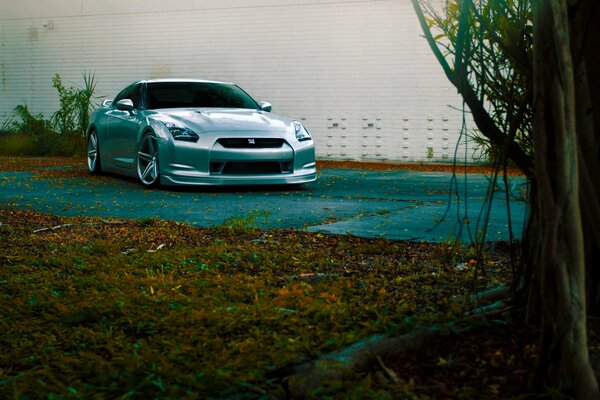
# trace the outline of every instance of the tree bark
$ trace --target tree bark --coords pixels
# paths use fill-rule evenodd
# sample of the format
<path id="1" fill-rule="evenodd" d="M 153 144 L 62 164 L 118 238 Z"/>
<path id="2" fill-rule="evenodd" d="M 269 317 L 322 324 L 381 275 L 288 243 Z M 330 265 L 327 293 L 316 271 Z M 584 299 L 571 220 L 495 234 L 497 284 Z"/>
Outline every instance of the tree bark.
<path id="1" fill-rule="evenodd" d="M 571 29 L 573 33 L 572 44 L 573 52 L 577 58 L 578 68 L 575 75 L 577 114 L 577 128 L 579 143 L 581 205 L 583 215 L 584 235 L 586 239 L 585 246 L 585 256 L 587 261 L 586 277 L 588 305 L 588 314 L 600 314 L 600 268 L 593 264 L 594 260 L 600 260 L 600 184 L 600 117 L 600 75 L 596 72 L 600 71 L 600 23 L 600 1 L 585 1 L 578 4 L 577 11 L 571 21 Z"/>
<path id="2" fill-rule="evenodd" d="M 536 373 L 536 383 L 540 386 L 556 388 L 578 399 L 591 399 L 600 398 L 600 391 L 588 357 L 586 325 L 585 247 L 580 196 L 579 143 L 577 117 L 577 89 L 575 72 L 580 70 L 576 64 L 577 60 L 572 52 L 568 5 L 566 0 L 536 0 L 534 4 L 534 119 L 535 179 L 537 193 L 536 212 L 534 216 L 539 243 L 532 242 L 534 257 L 534 278 L 539 278 L 539 296 L 542 301 L 541 346 L 539 362 Z"/>
<path id="3" fill-rule="evenodd" d="M 515 305 L 526 305 L 526 319 L 540 327 L 541 337 L 540 357 L 535 379 L 539 389 L 558 390 L 579 399 L 600 398 L 600 391 L 588 358 L 586 323 L 587 313 L 600 313 L 600 269 L 596 265 L 600 255 L 600 97 L 600 51 L 600 0 L 533 0 L 534 56 L 534 92 L 531 100 L 534 113 L 533 130 L 534 160 L 508 135 L 499 129 L 501 122 L 492 119 L 476 96 L 473 87 L 464 79 L 463 56 L 458 44 L 454 43 L 456 61 L 453 69 L 438 47 L 429 29 L 418 0 L 411 0 L 426 39 L 448 78 L 458 90 L 472 111 L 474 120 L 481 131 L 489 140 L 504 149 L 505 153 L 529 177 L 531 186 L 528 221 L 523 237 L 520 265 L 515 277 Z M 464 0 L 458 4 L 474 4 L 469 0 Z M 465 20 L 455 21 L 465 26 Z"/>

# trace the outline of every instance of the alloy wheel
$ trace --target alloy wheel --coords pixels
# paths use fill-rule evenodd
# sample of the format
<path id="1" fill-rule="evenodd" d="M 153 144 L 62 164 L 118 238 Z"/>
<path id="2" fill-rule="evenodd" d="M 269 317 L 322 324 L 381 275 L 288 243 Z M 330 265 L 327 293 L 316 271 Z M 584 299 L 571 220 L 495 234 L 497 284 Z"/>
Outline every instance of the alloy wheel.
<path id="1" fill-rule="evenodd" d="M 97 135 L 95 131 L 91 131 L 88 138 L 87 154 L 87 158 L 88 168 L 91 173 L 96 173 L 100 171 L 99 148 Z"/>
<path id="2" fill-rule="evenodd" d="M 137 155 L 137 170 L 139 179 L 144 185 L 151 186 L 158 182 L 159 174 L 158 145 L 156 138 L 152 135 L 145 135 L 140 144 Z"/>

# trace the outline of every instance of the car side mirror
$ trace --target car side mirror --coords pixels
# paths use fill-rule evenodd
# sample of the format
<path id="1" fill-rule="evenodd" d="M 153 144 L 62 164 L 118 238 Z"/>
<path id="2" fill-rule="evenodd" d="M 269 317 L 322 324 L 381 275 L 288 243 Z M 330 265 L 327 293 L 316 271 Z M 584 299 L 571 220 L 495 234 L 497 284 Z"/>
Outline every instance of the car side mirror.
<path id="1" fill-rule="evenodd" d="M 131 99 L 120 99 L 116 104 L 116 108 L 122 111 L 133 111 L 134 107 L 133 103 Z"/>
<path id="2" fill-rule="evenodd" d="M 272 110 L 272 104 L 268 102 L 262 101 L 259 104 L 261 110 L 267 112 L 271 112 Z"/>

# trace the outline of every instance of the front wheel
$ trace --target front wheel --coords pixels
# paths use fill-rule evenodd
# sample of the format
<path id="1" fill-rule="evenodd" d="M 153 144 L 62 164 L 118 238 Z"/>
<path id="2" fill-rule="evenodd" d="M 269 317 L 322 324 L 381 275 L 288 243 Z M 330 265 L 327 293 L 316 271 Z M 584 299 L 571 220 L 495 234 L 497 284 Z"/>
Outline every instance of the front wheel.
<path id="1" fill-rule="evenodd" d="M 137 154 L 137 173 L 141 183 L 146 186 L 154 186 L 158 185 L 160 172 L 159 167 L 159 160 L 158 143 L 156 137 L 152 134 L 146 134 L 140 143 Z"/>
<path id="2" fill-rule="evenodd" d="M 88 136 L 87 157 L 87 162 L 89 171 L 93 174 L 97 174 L 101 172 L 100 148 L 99 147 L 98 137 L 96 131 L 92 130 Z"/>

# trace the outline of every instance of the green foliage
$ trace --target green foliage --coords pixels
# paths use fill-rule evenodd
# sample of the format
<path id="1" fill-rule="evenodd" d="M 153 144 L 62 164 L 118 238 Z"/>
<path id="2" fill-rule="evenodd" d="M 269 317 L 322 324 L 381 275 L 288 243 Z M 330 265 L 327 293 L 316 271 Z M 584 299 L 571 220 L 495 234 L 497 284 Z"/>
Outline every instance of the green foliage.
<path id="1" fill-rule="evenodd" d="M 59 96 L 60 106 L 59 110 L 54 113 L 51 120 L 54 128 L 61 134 L 85 136 L 93 106 L 92 102 L 97 83 L 93 74 L 89 72 L 83 72 L 84 88 L 69 87 L 65 87 L 59 74 L 56 74 L 53 78 L 53 86 L 57 91 Z"/>
<path id="2" fill-rule="evenodd" d="M 40 136 L 52 133 L 50 123 L 44 119 L 43 114 L 32 115 L 27 106 L 25 105 L 17 105 L 14 110 L 14 116 L 18 119 L 12 121 L 8 128 L 9 131 L 15 131 L 25 133 L 36 136 Z"/>
<path id="3" fill-rule="evenodd" d="M 49 122 L 45 120 L 42 114 L 32 115 L 26 105 L 17 105 L 14 110 L 13 118 L 3 127 L 3 131 L 0 135 L 0 148 L 3 154 L 10 155 L 41 155 L 50 153 L 53 146 L 52 140 L 49 139 L 55 136 Z"/>
<path id="4" fill-rule="evenodd" d="M 199 396 L 203 398 L 285 398 L 284 388 L 269 373 L 292 362 L 344 347 L 370 335 L 392 331 L 401 332 L 420 324 L 444 321 L 465 310 L 448 300 L 452 296 L 466 293 L 473 284 L 473 271 L 441 267 L 429 244 L 396 242 L 283 231 L 262 231 L 252 227 L 243 229 L 249 222 L 234 223 L 235 228 L 198 229 L 179 223 L 147 219 L 139 222 L 57 217 L 25 211 L 0 209 L 0 236 L 3 244 L 0 250 L 0 301 L 3 307 L 0 322 L 0 398 L 179 398 Z M 315 392 L 314 398 L 395 398 L 393 389 L 362 373 L 350 378 L 348 383 L 329 382 Z M 474 283 L 483 288 L 490 282 L 481 277 Z M 496 273 L 509 275 L 497 267 Z"/>
<path id="5" fill-rule="evenodd" d="M 452 267 L 461 261 L 464 255 L 467 246 L 458 240 L 450 238 L 446 241 L 435 245 L 434 250 L 434 254 L 438 262 L 443 266 L 447 268 Z"/>
<path id="6" fill-rule="evenodd" d="M 93 73 L 83 73 L 84 88 L 65 87 L 58 73 L 53 77 L 53 85 L 59 94 L 60 109 L 54 113 L 50 120 L 46 120 L 42 113 L 33 116 L 26 105 L 19 105 L 15 107 L 13 117 L 4 123 L 0 132 L 0 153 L 6 155 L 48 155 L 69 156 L 84 154 L 86 142 L 86 130 L 93 107 L 92 101 L 95 97 L 96 82 Z"/>
<path id="7" fill-rule="evenodd" d="M 498 127 L 508 136 L 508 140 L 516 142 L 528 155 L 532 154 L 531 132 L 533 115 L 532 108 L 532 55 L 533 33 L 531 4 L 530 0 L 516 1 L 458 0 L 449 0 L 441 11 L 439 7 L 431 6 L 426 0 L 420 0 L 427 18 L 427 23 L 438 46 L 443 50 L 446 60 L 460 81 L 464 77 L 466 85 L 470 86 Z M 475 142 L 479 150 L 493 162 L 505 159 L 505 143 L 496 143 L 489 140 L 485 132 L 468 132 Z"/>
<path id="8" fill-rule="evenodd" d="M 14 116 L 10 123 L 6 124 L 6 130 L 0 136 L 0 152 L 5 155 L 23 155 L 38 156 L 50 154 L 60 156 L 72 156 L 76 154 L 80 154 L 84 145 L 84 140 L 80 137 L 70 137 L 58 134 L 53 130 L 50 122 L 44 119 L 43 114 L 32 115 L 26 105 L 18 105 L 14 110 Z"/>
<path id="9" fill-rule="evenodd" d="M 242 233 L 245 231 L 256 231 L 258 224 L 261 220 L 266 224 L 271 213 L 267 211 L 262 210 L 258 211 L 254 210 L 244 216 L 236 215 L 226 218 L 223 223 L 222 227 L 230 230 L 237 233 Z"/>
<path id="10" fill-rule="evenodd" d="M 10 131 L 10 127 L 12 126 L 13 122 L 12 118 L 7 118 L 9 119 L 4 120 L 1 126 L 0 127 L 0 135 L 7 133 Z"/>
<path id="11" fill-rule="evenodd" d="M 20 133 L 8 133 L 6 134 L 0 134 L 0 154 L 10 156 L 44 156 L 48 155 L 72 157 L 71 156 L 81 155 L 85 147 L 84 138 L 70 138 L 66 136 L 53 134 L 33 136 L 35 135 Z"/>
<path id="12" fill-rule="evenodd" d="M 480 158 L 479 160 L 489 163 L 491 165 L 497 165 L 498 162 L 502 162 L 503 158 L 503 153 L 501 147 L 496 145 L 478 131 L 469 131 L 468 133 L 475 146 L 476 153 L 478 153 Z"/>

